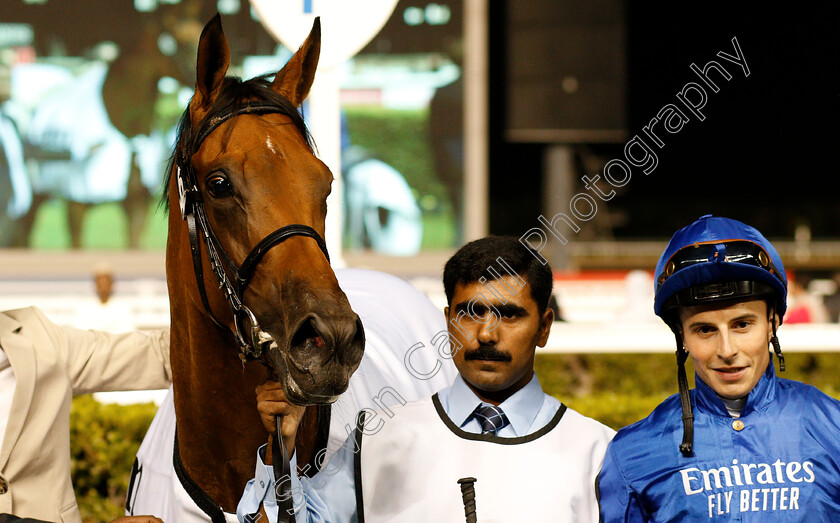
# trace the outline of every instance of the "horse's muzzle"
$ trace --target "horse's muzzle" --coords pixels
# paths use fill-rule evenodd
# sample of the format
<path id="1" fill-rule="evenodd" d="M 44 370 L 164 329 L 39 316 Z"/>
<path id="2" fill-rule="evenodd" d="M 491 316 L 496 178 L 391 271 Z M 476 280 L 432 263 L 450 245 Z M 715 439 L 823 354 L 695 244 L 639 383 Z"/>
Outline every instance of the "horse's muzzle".
<path id="1" fill-rule="evenodd" d="M 356 314 L 333 316 L 327 322 L 317 314 L 311 313 L 302 320 L 289 340 L 288 351 L 281 351 L 274 344 L 266 356 L 279 381 L 284 384 L 287 398 L 293 403 L 301 405 L 332 403 L 347 389 L 350 377 L 358 366 L 363 355 L 365 340 L 363 325 Z"/>

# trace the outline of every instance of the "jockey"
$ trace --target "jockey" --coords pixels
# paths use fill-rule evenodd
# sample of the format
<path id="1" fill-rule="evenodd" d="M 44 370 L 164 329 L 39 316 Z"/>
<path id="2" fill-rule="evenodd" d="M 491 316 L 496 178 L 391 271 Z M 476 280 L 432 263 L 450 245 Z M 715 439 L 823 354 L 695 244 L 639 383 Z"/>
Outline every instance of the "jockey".
<path id="1" fill-rule="evenodd" d="M 773 246 L 759 231 L 738 221 L 719 217 L 705 216 L 675 233 L 656 266 L 654 311 L 676 334 L 679 393 L 667 399 L 643 420 L 620 430 L 609 446 L 598 481 L 601 521 L 699 521 L 714 518 L 742 521 L 838 521 L 840 509 L 840 403 L 807 384 L 776 378 L 769 349 L 772 345 L 782 372 L 785 364 L 776 332 L 786 309 L 787 281 L 782 261 Z M 689 392 L 683 364 L 690 356 L 695 370 L 695 389 Z"/>
<path id="2" fill-rule="evenodd" d="M 592 419 L 584 417 L 544 393 L 534 372 L 535 348 L 546 344 L 554 315 L 547 306 L 552 287 L 552 270 L 538 259 L 533 251 L 514 238 L 488 237 L 465 245 L 446 263 L 443 280 L 449 306 L 445 308 L 451 350 L 449 354 L 459 373 L 449 385 L 430 397 L 397 407 L 359 413 L 354 431 L 319 473 L 308 479 L 298 477 L 295 458 L 291 457 L 291 488 L 296 521 L 384 521 L 417 522 L 474 521 L 512 521 L 593 522 L 598 520 L 594 483 L 605 449 L 615 432 Z M 240 521 L 255 521 L 261 503 L 270 521 L 277 519 L 273 469 L 264 465 L 259 453 L 255 479 L 249 482 L 237 510 Z M 283 415 L 281 432 L 287 448 L 292 448 L 302 409 L 287 403 L 278 383 L 258 388 L 258 406 L 267 430 L 274 432 L 274 415 Z"/>

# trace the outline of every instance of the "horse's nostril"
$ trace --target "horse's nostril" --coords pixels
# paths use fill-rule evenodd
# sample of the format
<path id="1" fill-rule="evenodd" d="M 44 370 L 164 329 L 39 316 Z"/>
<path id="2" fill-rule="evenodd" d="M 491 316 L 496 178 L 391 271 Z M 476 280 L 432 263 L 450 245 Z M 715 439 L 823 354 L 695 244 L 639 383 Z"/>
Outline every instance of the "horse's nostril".
<path id="1" fill-rule="evenodd" d="M 323 338 L 316 327 L 314 318 L 308 317 L 301 325 L 291 340 L 291 347 L 301 347 L 306 346 L 309 341 L 316 347 L 320 348 L 326 345 Z"/>
<path id="2" fill-rule="evenodd" d="M 324 321 L 319 315 L 310 315 L 300 325 L 291 340 L 291 353 L 298 367 L 305 367 L 318 361 L 322 360 L 321 365 L 334 358 L 335 362 L 343 366 L 356 366 L 361 359 L 364 349 L 365 338 L 362 323 L 358 318 L 333 318 L 329 321 Z"/>

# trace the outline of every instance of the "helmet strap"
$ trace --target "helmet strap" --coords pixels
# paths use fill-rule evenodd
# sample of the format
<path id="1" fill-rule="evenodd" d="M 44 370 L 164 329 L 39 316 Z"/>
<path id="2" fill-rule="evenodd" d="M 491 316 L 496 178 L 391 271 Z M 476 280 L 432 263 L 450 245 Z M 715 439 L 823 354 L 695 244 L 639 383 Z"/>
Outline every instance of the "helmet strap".
<path id="1" fill-rule="evenodd" d="M 772 332 L 773 334 L 770 340 L 777 358 L 779 362 L 779 371 L 784 373 L 785 369 L 785 359 L 780 346 L 776 331 L 777 328 L 776 323 L 776 315 L 774 309 L 772 315 L 770 319 L 772 327 Z"/>
<path id="2" fill-rule="evenodd" d="M 678 370 L 678 382 L 681 406 L 682 408 L 682 418 L 684 431 L 682 443 L 680 445 L 680 452 L 687 457 L 693 455 L 693 420 L 694 418 L 691 405 L 687 377 L 684 365 L 688 355 L 687 351 L 683 349 L 682 341 L 679 332 L 675 330 L 675 334 L 677 347 L 676 353 Z"/>

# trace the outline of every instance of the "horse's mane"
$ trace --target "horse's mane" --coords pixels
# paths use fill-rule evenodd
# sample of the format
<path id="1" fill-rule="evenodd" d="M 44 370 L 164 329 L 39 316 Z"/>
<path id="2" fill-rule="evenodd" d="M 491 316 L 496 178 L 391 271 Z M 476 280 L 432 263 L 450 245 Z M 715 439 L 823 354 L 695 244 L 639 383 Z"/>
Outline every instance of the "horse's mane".
<path id="1" fill-rule="evenodd" d="M 174 166 L 179 156 L 184 155 L 187 159 L 200 144 L 193 143 L 199 131 L 209 119 L 229 112 L 247 102 L 257 101 L 275 105 L 282 109 L 279 113 L 289 117 L 311 150 L 314 146 L 313 140 L 305 125 L 304 119 L 296 107 L 286 98 L 272 90 L 270 80 L 275 73 L 271 73 L 243 81 L 237 77 L 226 77 L 223 82 L 222 90 L 208 113 L 199 125 L 193 129 L 191 123 L 188 105 L 178 122 L 176 146 L 168 161 L 163 183 L 163 192 L 160 205 L 164 210 L 168 212 L 169 189 L 170 181 Z"/>

